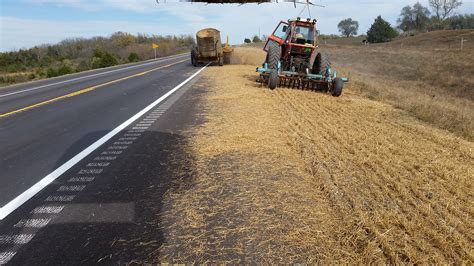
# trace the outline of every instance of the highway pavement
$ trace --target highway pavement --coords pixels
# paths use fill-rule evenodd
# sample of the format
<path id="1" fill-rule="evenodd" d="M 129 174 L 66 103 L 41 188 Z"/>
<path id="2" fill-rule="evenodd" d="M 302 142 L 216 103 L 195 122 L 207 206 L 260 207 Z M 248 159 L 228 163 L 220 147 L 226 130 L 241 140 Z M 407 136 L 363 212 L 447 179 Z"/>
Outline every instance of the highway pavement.
<path id="1" fill-rule="evenodd" d="M 114 248 L 114 243 L 129 234 L 141 232 L 154 241 L 163 241 L 160 232 L 146 232 L 146 226 L 141 223 L 151 218 L 144 214 L 142 192 L 143 188 L 155 183 L 158 194 L 165 192 L 172 177 L 166 174 L 166 162 L 171 150 L 179 150 L 184 139 L 179 132 L 197 122 L 192 112 L 200 92 L 192 87 L 205 67 L 197 68 L 190 65 L 188 54 L 184 54 L 135 64 L 104 69 L 19 85 L 0 89 L 0 264 L 30 264 L 39 265 L 109 263 L 128 262 L 138 258 L 145 261 L 150 255 Z"/>

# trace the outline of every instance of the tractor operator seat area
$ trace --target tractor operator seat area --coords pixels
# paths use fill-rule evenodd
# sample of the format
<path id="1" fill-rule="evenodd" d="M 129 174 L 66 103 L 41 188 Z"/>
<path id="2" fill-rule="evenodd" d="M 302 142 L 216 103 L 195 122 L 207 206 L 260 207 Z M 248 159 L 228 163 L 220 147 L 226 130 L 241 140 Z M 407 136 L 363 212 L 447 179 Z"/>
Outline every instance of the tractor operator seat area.
<path id="1" fill-rule="evenodd" d="M 314 39 L 314 29 L 311 27 L 296 26 L 295 31 L 294 39 L 292 41 L 293 43 L 302 44 L 311 44 L 312 46 Z"/>

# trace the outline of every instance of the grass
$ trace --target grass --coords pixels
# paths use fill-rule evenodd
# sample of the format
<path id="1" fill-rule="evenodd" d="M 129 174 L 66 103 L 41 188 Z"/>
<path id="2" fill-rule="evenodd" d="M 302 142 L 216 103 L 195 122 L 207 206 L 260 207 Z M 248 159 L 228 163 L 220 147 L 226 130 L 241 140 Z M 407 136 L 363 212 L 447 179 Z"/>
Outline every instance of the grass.
<path id="1" fill-rule="evenodd" d="M 409 112 L 418 118 L 470 140 L 474 140 L 474 50 L 456 51 L 421 51 L 417 49 L 398 49 L 375 46 L 376 47 L 326 47 L 325 51 L 331 54 L 333 63 L 340 69 L 349 74 L 355 86 L 361 94 L 372 99 L 384 101 Z"/>

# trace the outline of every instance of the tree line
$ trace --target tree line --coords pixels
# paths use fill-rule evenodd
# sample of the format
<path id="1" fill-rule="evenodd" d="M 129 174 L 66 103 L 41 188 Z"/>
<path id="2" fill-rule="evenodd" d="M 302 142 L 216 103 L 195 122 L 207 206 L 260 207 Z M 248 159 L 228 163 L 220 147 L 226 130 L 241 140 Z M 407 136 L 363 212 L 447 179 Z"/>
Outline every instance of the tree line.
<path id="1" fill-rule="evenodd" d="M 380 16 L 377 17 L 367 33 L 367 42 L 384 42 L 389 41 L 396 37 L 401 33 L 412 34 L 437 30 L 450 29 L 454 30 L 459 29 L 474 29 L 474 14 L 456 15 L 456 10 L 463 4 L 461 0 L 429 0 L 428 7 L 424 6 L 418 2 L 411 6 L 410 5 L 403 7 L 397 20 L 397 26 L 394 27 Z M 346 37 L 358 35 L 359 23 L 351 18 L 342 20 L 337 26 L 341 34 Z"/>
<path id="2" fill-rule="evenodd" d="M 79 38 L 67 39 L 53 45 L 42 45 L 27 49 L 22 49 L 15 51 L 0 53 L 0 84 L 7 84 L 26 81 L 46 77 L 53 77 L 93 69 L 101 68 L 126 63 L 150 59 L 154 58 L 154 53 L 151 47 L 152 42 L 160 45 L 157 51 L 157 57 L 165 56 L 187 51 L 192 45 L 193 41 L 193 37 L 188 35 L 176 36 L 165 36 L 140 34 L 134 35 L 122 32 L 117 32 L 108 37 Z"/>

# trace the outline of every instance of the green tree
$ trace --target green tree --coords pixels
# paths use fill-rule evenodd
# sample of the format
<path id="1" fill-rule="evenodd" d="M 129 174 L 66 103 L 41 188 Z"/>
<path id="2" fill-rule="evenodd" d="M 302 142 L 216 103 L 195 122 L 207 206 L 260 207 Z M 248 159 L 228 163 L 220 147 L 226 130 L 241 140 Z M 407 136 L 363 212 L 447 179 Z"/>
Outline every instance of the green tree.
<path id="1" fill-rule="evenodd" d="M 122 48 L 125 47 L 126 47 L 134 43 L 135 42 L 135 38 L 132 34 L 128 33 L 120 32 L 115 32 L 111 37 L 111 38 L 115 45 L 116 45 Z"/>
<path id="2" fill-rule="evenodd" d="M 385 21 L 381 16 L 378 16 L 367 33 L 367 38 L 368 42 L 373 43 L 378 43 L 391 41 L 393 39 L 398 36 L 398 32 L 391 26 L 389 22 Z"/>
<path id="3" fill-rule="evenodd" d="M 342 20 L 338 25 L 338 28 L 342 35 L 348 37 L 352 36 L 357 35 L 358 30 L 359 28 L 359 24 L 357 21 L 353 20 L 350 18 Z"/>
<path id="4" fill-rule="evenodd" d="M 427 30 L 429 26 L 430 22 L 430 13 L 429 9 L 425 7 L 418 2 L 412 6 L 414 7 L 409 6 L 405 6 L 401 11 L 400 16 L 397 21 L 399 23 L 398 28 L 406 32 L 411 31 L 417 31 L 422 32 Z"/>
<path id="5" fill-rule="evenodd" d="M 474 29 L 474 14 L 467 14 L 465 15 L 460 15 L 454 16 L 448 19 L 450 29 Z"/>
<path id="6" fill-rule="evenodd" d="M 443 21 L 450 17 L 454 12 L 457 9 L 462 5 L 462 0 L 429 0 L 429 4 L 432 9 L 434 13 L 436 18 L 440 21 Z"/>
<path id="7" fill-rule="evenodd" d="M 462 0 L 429 0 L 429 5 L 433 11 L 434 15 L 431 20 L 432 22 L 431 29 L 435 30 L 438 29 L 443 29 L 449 26 L 449 24 L 447 21 L 453 14 L 462 4 Z"/>

